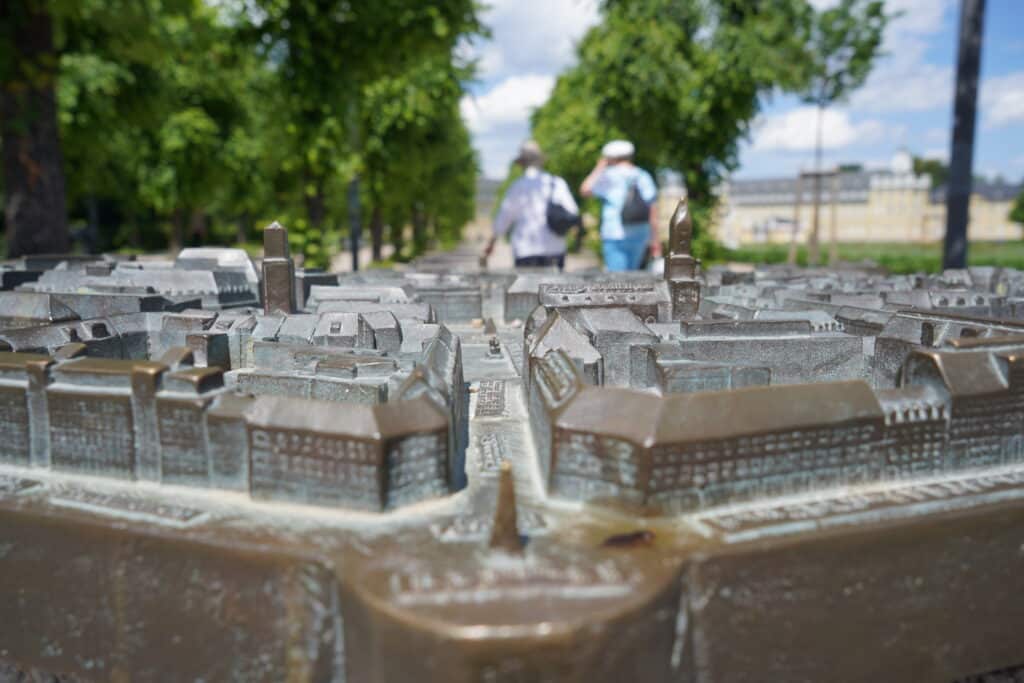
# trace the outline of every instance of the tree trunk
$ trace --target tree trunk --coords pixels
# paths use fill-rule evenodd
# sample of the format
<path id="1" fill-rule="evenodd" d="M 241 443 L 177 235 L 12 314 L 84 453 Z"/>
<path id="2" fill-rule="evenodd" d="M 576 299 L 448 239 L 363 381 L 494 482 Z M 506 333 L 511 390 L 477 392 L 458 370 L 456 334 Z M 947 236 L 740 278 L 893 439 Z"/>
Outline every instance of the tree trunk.
<path id="1" fill-rule="evenodd" d="M 352 272 L 358 272 L 360 265 L 360 255 L 362 231 L 362 224 L 360 200 L 360 177 L 356 175 L 349 181 L 348 194 L 349 226 L 349 247 L 352 263 Z"/>
<path id="2" fill-rule="evenodd" d="M 413 235 L 412 235 L 414 255 L 418 255 L 425 251 L 427 238 L 426 231 L 426 218 L 421 204 L 417 201 L 412 208 L 412 217 Z"/>
<path id="3" fill-rule="evenodd" d="M 129 222 L 130 227 L 129 238 L 129 242 L 130 246 L 136 249 L 141 249 L 143 244 L 140 226 L 140 222 L 144 219 L 133 211 L 129 211 L 124 218 Z"/>
<path id="4" fill-rule="evenodd" d="M 954 112 L 949 171 L 946 199 L 946 230 L 944 240 L 943 269 L 966 268 L 967 256 L 970 195 L 972 191 L 972 172 L 978 81 L 984 21 L 985 0 L 963 0 L 961 5 Z"/>
<path id="5" fill-rule="evenodd" d="M 201 209 L 194 209 L 191 213 L 190 218 L 188 242 L 189 246 L 206 246 L 208 236 L 207 229 L 207 214 Z"/>
<path id="6" fill-rule="evenodd" d="M 46 9 L 39 7 L 42 3 L 28 3 L 23 0 L 0 0 L 0 22 L 7 25 L 8 45 L 0 46 L 0 51 L 7 51 L 11 70 L 4 74 L 0 89 L 0 128 L 3 144 L 3 179 L 8 256 L 15 257 L 27 254 L 68 252 L 70 245 L 67 221 L 65 187 L 55 97 L 58 57 L 54 47 L 52 18 Z"/>
<path id="7" fill-rule="evenodd" d="M 822 142 L 822 130 L 823 106 L 819 105 L 817 109 L 815 155 L 813 191 L 812 224 L 811 232 L 808 242 L 808 265 L 817 265 L 820 260 L 819 245 L 820 215 Z"/>
<path id="8" fill-rule="evenodd" d="M 802 174 L 798 172 L 794 188 L 794 208 L 793 223 L 787 260 L 787 264 L 796 266 L 798 258 L 798 239 L 800 219 L 800 213 L 802 198 Z"/>
<path id="9" fill-rule="evenodd" d="M 179 208 L 174 210 L 171 219 L 171 232 L 168 249 L 175 256 L 182 248 L 186 225 L 188 218 L 188 212 L 184 209 Z"/>
<path id="10" fill-rule="evenodd" d="M 834 267 L 839 261 L 838 236 L 838 201 L 840 189 L 840 177 L 838 169 L 832 177 L 831 198 L 830 235 L 829 265 Z"/>
<path id="11" fill-rule="evenodd" d="M 95 195 L 90 195 L 85 199 L 87 215 L 87 225 L 81 236 L 82 249 L 88 254 L 94 254 L 99 251 L 98 246 L 100 231 L 99 203 Z"/>
<path id="12" fill-rule="evenodd" d="M 382 260 L 383 234 L 383 219 L 381 207 L 376 202 L 372 210 L 370 227 L 371 233 L 372 260 L 377 261 Z"/>
<path id="13" fill-rule="evenodd" d="M 390 240 L 393 250 L 393 257 L 398 261 L 402 256 L 402 251 L 404 247 L 405 225 L 404 221 L 400 219 L 392 219 L 390 226 Z"/>
<path id="14" fill-rule="evenodd" d="M 305 195 L 306 210 L 311 229 L 322 236 L 322 231 L 323 225 L 326 215 L 325 199 L 323 195 L 322 184 L 318 182 L 315 187 L 315 193 Z"/>
<path id="15" fill-rule="evenodd" d="M 236 219 L 236 239 L 240 247 L 248 241 L 248 235 L 252 233 L 252 221 L 251 212 L 247 211 L 245 211 Z"/>

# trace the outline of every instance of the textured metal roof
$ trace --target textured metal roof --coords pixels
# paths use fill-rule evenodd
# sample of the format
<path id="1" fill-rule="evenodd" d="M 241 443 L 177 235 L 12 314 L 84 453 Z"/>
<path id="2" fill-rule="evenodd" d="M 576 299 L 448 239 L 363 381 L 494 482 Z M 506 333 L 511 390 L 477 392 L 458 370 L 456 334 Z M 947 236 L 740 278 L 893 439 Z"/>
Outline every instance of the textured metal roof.
<path id="1" fill-rule="evenodd" d="M 862 380 L 815 384 L 778 385 L 723 391 L 676 394 L 661 397 L 625 389 L 585 387 L 557 419 L 557 426 L 564 429 L 594 432 L 627 440 L 644 447 L 682 442 L 692 442 L 823 427 L 858 420 L 883 420 L 883 411 L 871 387 Z"/>
<path id="2" fill-rule="evenodd" d="M 752 204 L 794 204 L 797 185 L 797 177 L 741 180 L 733 180 L 729 182 L 728 191 L 729 201 L 737 205 Z M 850 203 L 866 202 L 872 175 L 888 175 L 883 172 L 854 172 L 839 174 L 839 202 Z M 813 190 L 813 179 L 805 178 L 801 184 L 801 200 L 806 203 L 811 201 Z M 831 201 L 832 178 L 823 178 L 821 185 L 822 198 L 826 201 Z"/>
<path id="3" fill-rule="evenodd" d="M 1003 181 L 976 180 L 972 184 L 972 195 L 979 196 L 991 202 L 1012 201 L 1024 190 L 1024 183 L 1010 183 Z M 930 198 L 933 203 L 942 203 L 946 202 L 947 186 L 943 185 L 931 191 Z"/>

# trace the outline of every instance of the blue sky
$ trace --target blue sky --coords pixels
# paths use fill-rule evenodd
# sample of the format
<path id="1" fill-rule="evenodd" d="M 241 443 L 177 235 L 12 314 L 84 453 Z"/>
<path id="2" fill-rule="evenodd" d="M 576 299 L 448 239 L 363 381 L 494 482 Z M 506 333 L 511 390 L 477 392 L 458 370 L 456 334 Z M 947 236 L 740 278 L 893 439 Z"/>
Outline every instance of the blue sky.
<path id="1" fill-rule="evenodd" d="M 887 55 L 879 61 L 864 87 L 846 103 L 825 113 L 825 163 L 854 162 L 884 166 L 896 151 L 903 147 L 915 154 L 943 158 L 948 157 L 959 1 L 953 0 L 888 0 L 889 8 L 904 13 L 890 25 L 886 37 Z M 598 20 L 596 0 L 490 0 L 484 19 L 494 32 L 491 40 L 472 46 L 480 62 L 480 78 L 462 104 L 487 176 L 501 178 L 520 141 L 528 136 L 528 113 L 545 100 L 559 71 L 572 64 L 574 43 Z M 974 172 L 1016 181 L 1024 179 L 1024 30 L 1024 0 L 987 0 Z M 744 142 L 737 177 L 766 177 L 790 174 L 813 163 L 814 111 L 791 96 L 776 96 L 767 101 L 749 140 Z M 833 0 L 812 0 L 818 6 L 827 6 Z"/>

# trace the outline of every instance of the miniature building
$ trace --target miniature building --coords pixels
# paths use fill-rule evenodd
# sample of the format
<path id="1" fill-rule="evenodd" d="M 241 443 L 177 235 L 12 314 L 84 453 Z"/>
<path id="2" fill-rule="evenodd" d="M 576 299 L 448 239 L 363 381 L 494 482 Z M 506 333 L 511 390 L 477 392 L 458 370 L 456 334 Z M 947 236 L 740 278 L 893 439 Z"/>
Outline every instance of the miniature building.
<path id="1" fill-rule="evenodd" d="M 49 459 L 54 468 L 105 476 L 160 480 L 160 459 L 156 428 L 155 397 L 165 366 L 155 363 L 83 358 L 56 365 L 52 369 L 52 381 L 45 390 L 49 430 Z"/>
<path id="2" fill-rule="evenodd" d="M 205 414 L 214 398 L 223 392 L 223 372 L 215 367 L 184 369 L 168 373 L 163 377 L 162 390 L 156 394 L 156 407 L 160 448 L 160 481 L 164 482 L 198 486 L 216 486 L 216 479 L 211 476 L 211 465 L 206 433 Z"/>
<path id="3" fill-rule="evenodd" d="M 665 278 L 669 286 L 671 300 L 672 320 L 679 320 L 692 317 L 699 311 L 700 296 L 700 284 L 696 277 L 699 264 L 691 255 L 690 244 L 692 237 L 692 220 L 685 197 L 678 204 L 670 220 L 669 252 L 665 261 Z"/>
<path id="4" fill-rule="evenodd" d="M 896 478 L 1018 463 L 1024 455 L 1024 445 L 1018 357 L 1015 353 L 914 353 L 903 370 L 905 388 L 875 394 L 865 382 L 817 383 L 748 388 L 734 391 L 687 393 L 665 396 L 583 386 L 573 363 L 565 353 L 552 351 L 535 365 L 534 433 L 545 479 L 553 495 L 580 500 L 615 498 L 638 504 L 653 504 L 678 511 Z"/>
<path id="5" fill-rule="evenodd" d="M 238 250 L 188 249 L 171 262 L 41 257 L 1 265 L 0 334 L 0 680 L 263 680 L 456 683 L 557 680 L 571 683 L 882 680 L 948 683 L 1021 675 L 1020 518 L 1024 510 L 1024 273 L 995 267 L 896 277 L 870 266 L 805 269 L 785 266 L 701 268 L 689 252 L 690 220 L 683 202 L 672 217 L 666 275 L 483 271 L 472 246 L 422 259 L 401 273 L 375 270 L 345 275 L 294 271 L 283 227 L 271 226 L 260 269 Z M 823 629 L 821 615 L 858 629 Z"/>
<path id="6" fill-rule="evenodd" d="M 261 396 L 256 399 L 226 393 L 221 369 L 184 367 L 173 371 L 163 364 L 147 361 L 76 358 L 56 363 L 46 355 L 0 352 L 0 443 L 6 444 L 0 455 L 5 462 L 115 478 L 148 480 L 192 486 L 249 490 L 255 498 L 383 511 L 445 494 L 459 477 L 453 473 L 459 453 L 449 451 L 450 439 L 463 437 L 451 428 L 447 405 L 424 396 L 371 406 L 351 405 L 339 412 L 333 403 Z M 175 356 L 189 360 L 192 355 L 182 348 Z"/>
<path id="7" fill-rule="evenodd" d="M 0 440 L 0 461 L 26 465 L 33 463 L 40 457 L 37 453 L 38 445 L 34 443 L 30 425 L 32 418 L 39 419 L 41 412 L 45 412 L 45 401 L 39 379 L 45 375 L 47 366 L 51 361 L 48 356 L 37 354 L 19 354 L 0 351 L 0 423 L 4 428 L 4 438 Z"/>
<path id="8" fill-rule="evenodd" d="M 929 176 L 914 174 L 911 155 L 902 149 L 894 155 L 889 168 L 846 172 L 841 170 L 821 181 L 821 233 L 842 242 L 910 242 L 931 243 L 942 240 L 945 221 L 945 187 L 932 189 Z M 721 206 L 715 228 L 717 238 L 732 244 L 767 242 L 788 243 L 795 233 L 798 241 L 805 242 L 811 230 L 813 206 L 813 180 L 799 177 L 730 180 L 720 188 Z M 1008 219 L 1014 198 L 1021 192 L 1020 184 L 979 180 L 973 184 L 970 202 L 970 234 L 974 240 L 1015 240 L 1021 237 L 1021 227 Z"/>
<path id="9" fill-rule="evenodd" d="M 264 229 L 264 258 L 262 264 L 262 278 L 263 284 L 262 297 L 264 312 L 267 315 L 292 313 L 295 300 L 295 276 L 294 265 L 290 257 L 287 232 L 276 222 Z"/>
<path id="10" fill-rule="evenodd" d="M 446 464 L 448 423 L 443 413 L 427 399 L 407 401 L 401 407 L 400 421 L 394 405 L 370 406 L 354 405 L 340 413 L 328 403 L 288 400 L 272 397 L 260 397 L 250 410 L 248 424 L 251 453 L 250 477 L 252 495 L 256 498 L 373 510 L 384 510 L 442 495 L 447 491 L 447 468 Z"/>

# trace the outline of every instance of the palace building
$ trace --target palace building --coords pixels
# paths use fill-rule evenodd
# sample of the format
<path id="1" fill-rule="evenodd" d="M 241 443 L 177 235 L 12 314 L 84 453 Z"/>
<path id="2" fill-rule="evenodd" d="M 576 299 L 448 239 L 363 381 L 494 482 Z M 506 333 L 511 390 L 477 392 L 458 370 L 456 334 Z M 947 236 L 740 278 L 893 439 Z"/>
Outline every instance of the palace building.
<path id="1" fill-rule="evenodd" d="M 945 187 L 932 188 L 929 176 L 915 174 L 909 152 L 899 151 L 886 169 L 845 171 L 841 169 L 826 170 L 820 179 L 819 238 L 823 245 L 834 239 L 839 242 L 908 242 L 931 243 L 941 241 L 945 231 Z M 803 174 L 798 177 L 731 180 L 720 186 L 716 237 L 728 246 L 762 243 L 789 243 L 795 235 L 798 243 L 806 243 L 813 225 L 814 176 Z M 1024 226 L 1009 220 L 1009 212 L 1023 185 L 999 181 L 975 180 L 971 197 L 968 235 L 971 240 L 986 241 L 1020 240 L 1024 234 Z"/>

